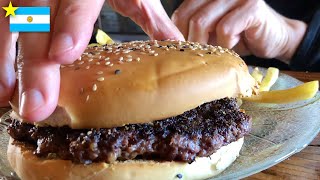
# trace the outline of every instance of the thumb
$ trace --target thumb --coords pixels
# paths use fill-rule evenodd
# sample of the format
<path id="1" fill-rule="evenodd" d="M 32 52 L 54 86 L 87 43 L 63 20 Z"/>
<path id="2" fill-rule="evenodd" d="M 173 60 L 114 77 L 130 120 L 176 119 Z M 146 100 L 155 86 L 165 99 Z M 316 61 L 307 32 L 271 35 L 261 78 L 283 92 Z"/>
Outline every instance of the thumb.
<path id="1" fill-rule="evenodd" d="M 166 39 L 185 40 L 182 34 L 169 18 L 160 1 L 158 0 L 154 1 L 146 0 L 133 1 L 121 0 L 108 0 L 109 4 L 111 7 L 122 15 L 130 18 L 143 29 L 146 34 L 152 39 L 160 39 L 158 40 Z"/>

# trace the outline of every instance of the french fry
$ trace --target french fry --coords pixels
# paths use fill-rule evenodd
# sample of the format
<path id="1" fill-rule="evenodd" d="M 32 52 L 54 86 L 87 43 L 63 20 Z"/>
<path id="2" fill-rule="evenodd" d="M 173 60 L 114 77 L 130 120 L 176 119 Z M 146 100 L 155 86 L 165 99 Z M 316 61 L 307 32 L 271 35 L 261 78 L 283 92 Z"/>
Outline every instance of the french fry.
<path id="1" fill-rule="evenodd" d="M 96 39 L 97 43 L 101 45 L 112 44 L 115 42 L 103 31 L 99 29 L 97 30 Z"/>
<path id="2" fill-rule="evenodd" d="M 252 73 L 251 74 L 252 77 L 260 84 L 263 78 L 263 75 L 260 71 L 258 67 L 255 67 Z"/>
<path id="3" fill-rule="evenodd" d="M 267 71 L 266 75 L 261 82 L 260 88 L 260 92 L 265 91 L 269 91 L 271 87 L 276 81 L 278 79 L 279 73 L 279 69 L 273 67 L 269 67 Z"/>
<path id="4" fill-rule="evenodd" d="M 88 45 L 88 47 L 92 47 L 101 46 L 100 44 L 96 43 L 92 43 Z"/>
<path id="5" fill-rule="evenodd" d="M 302 100 L 306 100 L 311 98 L 315 96 L 318 91 L 319 87 L 319 81 L 311 81 L 295 87 L 293 88 L 283 90 L 265 91 L 260 92 L 257 96 L 246 97 L 242 99 L 244 100 L 256 102 L 263 103 L 274 103 L 278 104 L 294 102 Z"/>

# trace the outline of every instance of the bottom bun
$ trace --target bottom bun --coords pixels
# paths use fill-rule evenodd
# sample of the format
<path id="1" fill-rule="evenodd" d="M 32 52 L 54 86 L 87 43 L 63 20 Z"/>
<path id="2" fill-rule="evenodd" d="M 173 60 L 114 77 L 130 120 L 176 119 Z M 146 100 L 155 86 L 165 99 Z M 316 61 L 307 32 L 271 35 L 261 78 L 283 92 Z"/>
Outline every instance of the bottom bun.
<path id="1" fill-rule="evenodd" d="M 78 164 L 74 164 L 70 161 L 66 160 L 50 159 L 42 159 L 35 156 L 31 151 L 26 149 L 20 145 L 15 145 L 12 139 L 10 139 L 7 153 L 9 162 L 20 178 L 24 180 L 31 180 L 44 179 L 53 180 L 57 179 L 62 180 L 92 179 L 99 180 L 125 180 L 129 179 L 133 180 L 166 179 L 205 179 L 217 175 L 227 168 L 238 156 L 244 140 L 242 138 L 221 148 L 209 158 L 205 157 L 198 158 L 191 164 L 179 162 L 160 162 L 149 160 L 129 160 L 122 162 L 117 162 L 112 164 L 102 163 L 95 163 L 88 165 Z"/>

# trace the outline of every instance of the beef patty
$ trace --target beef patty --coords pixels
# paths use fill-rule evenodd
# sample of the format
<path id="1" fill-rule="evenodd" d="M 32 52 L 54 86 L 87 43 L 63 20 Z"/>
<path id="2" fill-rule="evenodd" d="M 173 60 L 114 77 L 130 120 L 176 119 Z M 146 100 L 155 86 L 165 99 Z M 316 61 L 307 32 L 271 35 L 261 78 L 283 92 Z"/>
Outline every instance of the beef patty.
<path id="1" fill-rule="evenodd" d="M 197 157 L 208 157 L 223 146 L 235 141 L 242 137 L 249 132 L 251 125 L 251 118 L 244 113 L 240 111 L 235 99 L 231 98 L 226 98 L 203 104 L 196 108 L 174 117 L 143 124 L 134 124 L 108 129 L 104 128 L 98 129 L 72 129 L 68 127 L 38 127 L 15 120 L 12 121 L 8 128 L 8 132 L 12 138 L 21 142 L 31 148 L 38 157 L 53 158 L 58 158 L 67 160 L 71 160 L 76 163 L 80 163 L 89 164 L 93 162 L 104 162 L 111 163 L 117 160 L 139 159 L 170 160 L 187 162 L 191 163 Z"/>

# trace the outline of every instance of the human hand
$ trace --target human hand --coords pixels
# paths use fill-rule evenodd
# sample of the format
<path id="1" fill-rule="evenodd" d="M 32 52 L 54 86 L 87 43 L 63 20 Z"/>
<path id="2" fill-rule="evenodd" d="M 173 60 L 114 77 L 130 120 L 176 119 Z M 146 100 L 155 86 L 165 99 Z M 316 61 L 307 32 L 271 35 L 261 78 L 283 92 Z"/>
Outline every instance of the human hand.
<path id="1" fill-rule="evenodd" d="M 74 0 L 52 1 L 35 0 L 31 1 L 14 1 L 14 6 L 50 6 L 51 14 L 51 33 L 19 33 L 19 52 L 17 60 L 19 87 L 19 113 L 24 119 L 32 121 L 39 121 L 44 119 L 50 115 L 56 107 L 59 93 L 60 79 L 60 64 L 67 64 L 71 63 L 79 57 L 87 46 L 93 30 L 93 26 L 104 2 L 103 0 L 96 0 L 94 4 L 89 0 L 78 1 Z M 17 34 L 9 33 L 8 18 L 4 18 L 4 11 L 1 11 L 0 41 L 3 43 L 0 46 L 0 83 L 3 87 L 2 89 L 0 85 L 0 106 L 6 105 L 13 92 L 15 80 L 14 64 L 15 54 L 15 46 Z M 7 6 L 10 1 L 0 1 L 1 7 Z"/>
<path id="2" fill-rule="evenodd" d="M 132 1 L 124 0 L 108 0 L 109 5 L 116 11 L 122 15 L 130 18 L 144 30 L 146 34 L 148 34 L 151 39 L 157 39 L 159 40 L 166 39 L 185 40 L 182 34 L 172 22 L 165 11 L 160 1 L 161 0 L 136 0 Z"/>
<path id="3" fill-rule="evenodd" d="M 200 0 L 196 1 L 190 0 L 185 0 L 177 10 L 173 14 L 172 19 L 175 24 L 183 34 L 186 39 L 197 42 L 223 46 L 223 47 L 232 48 L 241 55 L 247 55 L 251 54 L 265 58 L 277 58 L 287 63 L 293 55 L 303 37 L 306 30 L 306 24 L 300 21 L 289 19 L 277 13 L 262 0 Z"/>

